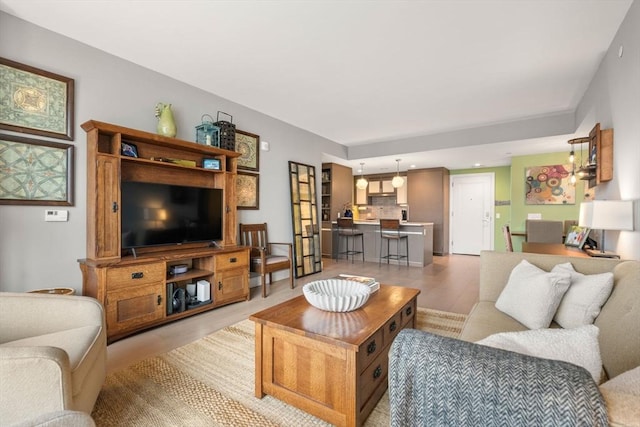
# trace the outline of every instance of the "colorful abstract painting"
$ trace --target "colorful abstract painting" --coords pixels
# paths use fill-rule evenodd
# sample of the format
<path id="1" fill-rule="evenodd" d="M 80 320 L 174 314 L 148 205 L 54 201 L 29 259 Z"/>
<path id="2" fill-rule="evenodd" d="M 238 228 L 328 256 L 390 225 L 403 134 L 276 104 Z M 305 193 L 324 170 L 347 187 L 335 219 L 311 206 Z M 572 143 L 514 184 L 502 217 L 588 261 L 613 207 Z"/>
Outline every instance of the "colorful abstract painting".
<path id="1" fill-rule="evenodd" d="M 547 166 L 539 166 L 527 167 L 525 170 L 525 193 L 527 205 L 554 204 L 575 204 L 575 186 L 570 183 L 571 165 L 549 165 Z"/>

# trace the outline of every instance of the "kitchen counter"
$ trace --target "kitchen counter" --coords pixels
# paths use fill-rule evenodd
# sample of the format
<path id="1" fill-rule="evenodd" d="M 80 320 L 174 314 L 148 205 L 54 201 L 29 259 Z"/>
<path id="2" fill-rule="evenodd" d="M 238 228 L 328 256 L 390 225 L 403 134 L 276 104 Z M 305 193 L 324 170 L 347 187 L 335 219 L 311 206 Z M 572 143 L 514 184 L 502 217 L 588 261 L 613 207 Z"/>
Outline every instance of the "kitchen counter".
<path id="1" fill-rule="evenodd" d="M 433 263 L 433 223 L 413 222 L 400 222 L 400 233 L 408 236 L 409 246 L 409 266 L 422 267 Z M 375 220 L 354 220 L 355 228 L 363 232 L 364 238 L 364 249 L 365 261 L 370 262 L 379 262 L 381 240 L 380 235 L 379 222 L 376 218 Z M 332 258 L 337 259 L 339 251 L 345 251 L 344 242 L 338 250 L 337 222 L 333 222 L 332 225 Z M 405 264 L 406 260 L 389 260 L 393 264 Z M 394 244 L 391 242 L 391 252 L 395 252 Z M 356 242 L 356 250 L 360 243 L 358 238 Z M 401 254 L 405 250 L 401 245 Z"/>
<path id="2" fill-rule="evenodd" d="M 379 225 L 379 220 L 377 219 L 367 219 L 365 220 L 354 220 L 354 224 L 363 224 L 368 225 L 370 224 Z M 400 222 L 401 226 L 423 226 L 427 224 L 432 224 L 434 223 L 413 222 L 406 221 L 402 221 Z"/>

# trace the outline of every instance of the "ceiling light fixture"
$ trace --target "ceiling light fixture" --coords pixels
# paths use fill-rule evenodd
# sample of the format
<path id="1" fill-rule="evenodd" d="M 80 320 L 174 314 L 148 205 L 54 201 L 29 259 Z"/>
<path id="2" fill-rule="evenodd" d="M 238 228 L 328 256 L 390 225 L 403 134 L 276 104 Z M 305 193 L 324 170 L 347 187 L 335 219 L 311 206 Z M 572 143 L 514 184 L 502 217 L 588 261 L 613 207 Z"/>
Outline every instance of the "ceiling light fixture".
<path id="1" fill-rule="evenodd" d="M 395 188 L 403 187 L 401 186 L 404 184 L 404 180 L 399 174 L 399 164 L 401 160 L 402 159 L 396 159 L 397 165 L 397 174 L 392 180 L 392 186 Z"/>
<path id="2" fill-rule="evenodd" d="M 363 176 L 364 167 L 364 163 L 361 162 L 360 164 L 361 166 L 360 170 L 361 174 L 361 177 L 357 180 L 356 185 L 357 188 L 363 190 L 367 188 L 368 184 L 368 182 Z"/>

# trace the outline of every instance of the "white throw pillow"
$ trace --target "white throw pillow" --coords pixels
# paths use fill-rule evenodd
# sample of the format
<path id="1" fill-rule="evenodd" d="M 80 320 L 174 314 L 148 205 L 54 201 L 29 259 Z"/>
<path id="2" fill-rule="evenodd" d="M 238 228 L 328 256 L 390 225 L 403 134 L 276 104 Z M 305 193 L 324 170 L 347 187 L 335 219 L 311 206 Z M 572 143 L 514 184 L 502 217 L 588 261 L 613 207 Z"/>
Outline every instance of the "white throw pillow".
<path id="1" fill-rule="evenodd" d="M 593 325 L 588 325 L 573 329 L 542 329 L 518 332 L 510 332 L 494 334 L 476 343 L 479 344 L 511 351 L 527 355 L 548 359 L 565 361 L 585 368 L 592 376 L 597 385 L 600 381 L 602 366 L 598 340 L 599 329 Z"/>
<path id="2" fill-rule="evenodd" d="M 548 328 L 562 299 L 570 284 L 570 274 L 566 272 L 547 272 L 533 265 L 526 260 L 522 260 L 511 272 L 508 282 L 496 302 L 496 308 L 512 317 L 530 329 Z"/>
<path id="3" fill-rule="evenodd" d="M 561 301 L 554 318 L 557 323 L 564 328 L 573 328 L 585 325 L 592 324 L 611 293 L 613 288 L 613 273 L 609 272 L 599 274 L 587 275 L 577 272 L 575 270 L 571 263 L 557 264 L 551 271 L 554 272 L 566 272 L 570 274 L 571 278 L 571 285 Z"/>

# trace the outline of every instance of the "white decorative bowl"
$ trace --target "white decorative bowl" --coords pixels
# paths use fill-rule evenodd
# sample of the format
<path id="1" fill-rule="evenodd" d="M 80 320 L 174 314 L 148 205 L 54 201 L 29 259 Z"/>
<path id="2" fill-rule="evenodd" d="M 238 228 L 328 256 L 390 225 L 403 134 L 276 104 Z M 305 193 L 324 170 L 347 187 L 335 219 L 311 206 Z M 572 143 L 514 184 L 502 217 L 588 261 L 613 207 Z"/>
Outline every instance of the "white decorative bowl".
<path id="1" fill-rule="evenodd" d="M 313 306 L 322 310 L 334 312 L 347 312 L 355 310 L 364 305 L 368 299 L 370 294 L 370 289 L 368 285 L 353 281 L 337 279 L 328 279 L 311 282 L 303 286 L 303 293 L 307 301 Z"/>

